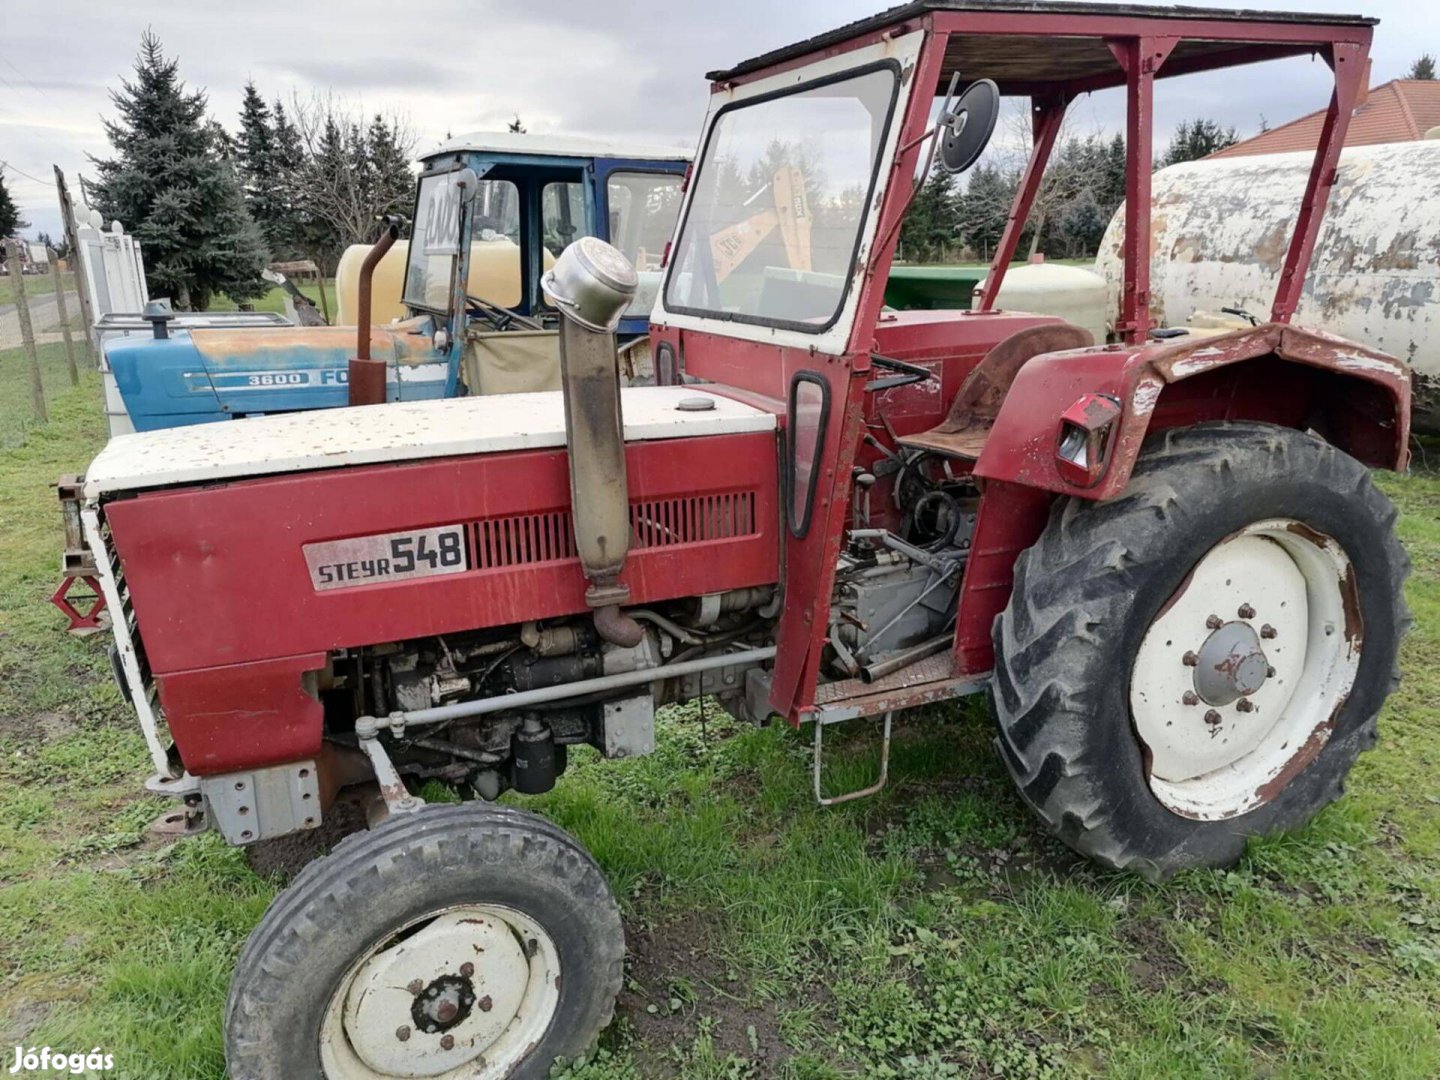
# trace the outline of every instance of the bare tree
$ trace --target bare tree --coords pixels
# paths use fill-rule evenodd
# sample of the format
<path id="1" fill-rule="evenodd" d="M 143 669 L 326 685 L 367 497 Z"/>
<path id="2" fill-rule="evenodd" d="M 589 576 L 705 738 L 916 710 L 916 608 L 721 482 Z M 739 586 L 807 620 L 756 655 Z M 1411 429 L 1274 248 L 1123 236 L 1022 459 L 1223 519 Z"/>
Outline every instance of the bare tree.
<path id="1" fill-rule="evenodd" d="M 300 212 L 301 245 L 323 264 L 332 267 L 346 246 L 374 240 L 379 218 L 407 209 L 414 192 L 414 177 L 409 164 L 418 140 L 408 117 L 399 113 L 367 113 L 328 94 L 316 94 L 306 99 L 294 94 L 289 111 L 303 147 L 303 160 L 287 179 L 289 200 Z"/>

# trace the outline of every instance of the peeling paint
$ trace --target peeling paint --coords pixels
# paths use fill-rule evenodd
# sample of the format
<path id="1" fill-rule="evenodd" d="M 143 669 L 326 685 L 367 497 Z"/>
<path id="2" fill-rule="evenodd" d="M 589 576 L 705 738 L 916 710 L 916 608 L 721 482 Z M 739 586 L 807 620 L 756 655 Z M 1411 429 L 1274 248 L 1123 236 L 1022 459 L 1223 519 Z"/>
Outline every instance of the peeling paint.
<path id="1" fill-rule="evenodd" d="M 1426 378 L 1440 379 L 1440 215 L 1434 211 L 1440 196 L 1440 141 L 1353 147 L 1344 152 L 1293 324 L 1326 331 L 1405 360 Z M 1150 312 L 1159 325 L 1182 326 L 1195 314 L 1237 306 L 1265 319 L 1271 308 L 1312 159 L 1307 153 L 1202 160 L 1162 169 L 1153 178 Z M 1108 227 L 1095 267 L 1106 279 L 1112 320 L 1120 302 L 1123 207 Z M 1440 401 L 1416 415 L 1418 428 L 1440 432 Z M 1349 370 L 1379 371 L 1368 358 Z"/>

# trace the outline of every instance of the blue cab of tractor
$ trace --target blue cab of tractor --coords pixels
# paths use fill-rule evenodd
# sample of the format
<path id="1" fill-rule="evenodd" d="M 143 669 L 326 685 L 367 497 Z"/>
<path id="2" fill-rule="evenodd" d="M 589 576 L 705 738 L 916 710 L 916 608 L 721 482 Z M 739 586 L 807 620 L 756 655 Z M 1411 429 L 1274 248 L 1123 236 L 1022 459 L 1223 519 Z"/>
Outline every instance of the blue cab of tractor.
<path id="1" fill-rule="evenodd" d="M 595 235 L 619 248 L 636 267 L 641 289 L 618 325 L 624 377 L 637 383 L 653 379 L 646 336 L 666 245 L 672 236 L 689 152 L 604 139 L 504 133 L 471 134 L 449 141 L 422 159 L 411 223 L 386 251 L 359 243 L 347 249 L 336 267 L 336 325 L 300 326 L 272 313 L 180 313 L 151 304 L 142 315 L 106 316 L 99 324 L 112 434 L 351 404 L 350 361 L 358 355 L 383 363 L 386 401 L 559 389 L 558 316 L 540 289 L 540 278 L 567 244 L 583 235 Z M 358 333 L 362 302 L 368 299 L 370 332 L 363 341 Z M 370 265 L 368 298 L 362 286 L 367 259 Z"/>

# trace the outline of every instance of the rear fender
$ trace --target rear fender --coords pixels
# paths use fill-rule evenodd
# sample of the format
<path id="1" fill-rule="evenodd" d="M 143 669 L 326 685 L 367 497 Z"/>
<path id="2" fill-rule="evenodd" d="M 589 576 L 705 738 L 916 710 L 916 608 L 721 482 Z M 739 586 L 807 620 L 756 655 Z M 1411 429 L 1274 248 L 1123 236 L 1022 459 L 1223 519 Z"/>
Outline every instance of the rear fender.
<path id="1" fill-rule="evenodd" d="M 1014 380 L 974 469 L 976 476 L 1099 501 L 1123 493 L 1142 443 L 1151 430 L 1226 419 L 1262 420 L 1316 431 L 1367 465 L 1399 470 L 1408 462 L 1411 381 L 1408 367 L 1396 358 L 1327 333 L 1272 323 L 1223 335 L 1139 346 L 1112 346 L 1041 355 L 1024 364 Z M 1055 459 L 1064 415 L 1083 398 L 1094 393 L 1115 399 L 1122 408 L 1108 439 L 1105 469 L 1091 486 L 1081 486 L 1062 475 Z"/>

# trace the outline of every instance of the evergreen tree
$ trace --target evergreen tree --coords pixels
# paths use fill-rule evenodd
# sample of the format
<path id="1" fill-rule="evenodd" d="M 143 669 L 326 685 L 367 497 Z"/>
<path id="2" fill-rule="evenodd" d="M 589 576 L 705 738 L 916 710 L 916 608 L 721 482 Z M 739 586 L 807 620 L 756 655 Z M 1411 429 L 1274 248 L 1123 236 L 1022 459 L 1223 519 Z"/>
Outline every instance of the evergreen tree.
<path id="1" fill-rule="evenodd" d="M 272 108 L 272 146 L 274 178 L 271 194 L 269 236 L 272 253 L 278 258 L 291 258 L 305 251 L 305 238 L 311 227 L 303 197 L 303 174 L 306 163 L 305 147 L 300 131 L 287 114 L 282 101 L 276 98 Z M 262 229 L 267 227 L 262 219 Z"/>
<path id="2" fill-rule="evenodd" d="M 240 182 L 229 162 L 216 125 L 207 119 L 204 92 L 188 92 L 178 73 L 178 61 L 165 58 L 159 38 L 148 29 L 142 36 L 133 81 L 123 81 L 121 90 L 110 93 L 120 118 L 104 123 L 116 156 L 109 160 L 94 160 L 100 179 L 87 187 L 88 201 L 107 219 L 119 219 L 144 247 L 150 294 L 171 297 L 181 309 L 204 310 L 214 292 L 224 292 L 237 301 L 261 295 L 268 287 L 258 275 L 266 260 L 262 237 L 247 213 Z"/>
<path id="3" fill-rule="evenodd" d="M 959 224 L 956 201 L 955 176 L 944 169 L 937 163 L 909 206 L 901 228 L 900 249 L 905 259 L 912 262 L 933 262 L 944 258 L 944 252 L 958 243 L 957 228 Z"/>
<path id="4" fill-rule="evenodd" d="M 1426 53 L 1416 59 L 1406 76 L 1408 80 L 1416 80 L 1431 81 L 1436 79 L 1436 59 L 1432 54 Z"/>
<path id="5" fill-rule="evenodd" d="M 20 212 L 13 200 L 6 184 L 3 169 L 0 169 L 0 239 L 12 237 L 22 228 L 26 227 L 28 223 L 22 220 Z"/>
<path id="6" fill-rule="evenodd" d="M 1235 127 L 1223 128 L 1215 121 L 1199 117 L 1192 121 L 1182 122 L 1177 129 L 1164 156 L 1159 163 L 1161 167 L 1200 159 L 1239 142 Z"/>
<path id="7" fill-rule="evenodd" d="M 252 79 L 245 85 L 240 116 L 240 131 L 235 140 L 237 170 L 242 180 L 247 208 L 252 219 L 260 229 L 272 251 L 284 248 L 289 239 L 284 218 L 284 200 L 280 190 L 284 180 L 278 159 L 276 127 L 269 107 L 259 93 Z"/>
<path id="8" fill-rule="evenodd" d="M 987 259 L 1003 233 L 1019 180 L 1018 175 L 992 164 L 982 162 L 971 171 L 963 203 L 963 215 L 960 222 L 960 233 L 968 244 Z"/>
<path id="9" fill-rule="evenodd" d="M 378 112 L 373 118 L 367 131 L 364 148 L 372 178 L 372 199 L 380 215 L 408 212 L 415 193 L 415 179 L 410 167 L 407 150 L 400 142 L 396 129 Z"/>

